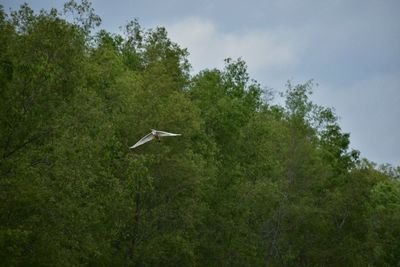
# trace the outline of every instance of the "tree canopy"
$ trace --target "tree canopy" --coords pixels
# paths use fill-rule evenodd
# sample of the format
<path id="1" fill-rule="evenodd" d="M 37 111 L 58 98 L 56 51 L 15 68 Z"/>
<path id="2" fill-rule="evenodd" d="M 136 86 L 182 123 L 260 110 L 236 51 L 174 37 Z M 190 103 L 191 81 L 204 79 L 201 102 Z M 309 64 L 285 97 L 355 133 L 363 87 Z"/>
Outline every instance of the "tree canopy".
<path id="1" fill-rule="evenodd" d="M 360 159 L 358 151 L 350 149 L 350 135 L 342 131 L 333 109 L 320 106 L 309 99 L 314 86 L 313 80 L 295 85 L 288 81 L 284 106 L 266 100 L 267 90 L 249 77 L 246 64 L 242 59 L 226 59 L 224 68 L 203 70 L 192 75 L 187 50 L 170 40 L 166 28 L 143 29 L 137 20 L 130 21 L 121 35 L 95 29 L 101 20 L 87 0 L 78 3 L 72 0 L 66 3 L 63 11 L 53 10 L 36 13 L 26 4 L 9 13 L 0 8 L 0 256 L 3 266 L 395 266 L 400 264 L 400 168 L 387 165 L 378 166 L 366 159 Z M 150 128 L 182 133 L 181 137 L 148 143 L 133 150 L 127 148 L 149 132 Z"/>

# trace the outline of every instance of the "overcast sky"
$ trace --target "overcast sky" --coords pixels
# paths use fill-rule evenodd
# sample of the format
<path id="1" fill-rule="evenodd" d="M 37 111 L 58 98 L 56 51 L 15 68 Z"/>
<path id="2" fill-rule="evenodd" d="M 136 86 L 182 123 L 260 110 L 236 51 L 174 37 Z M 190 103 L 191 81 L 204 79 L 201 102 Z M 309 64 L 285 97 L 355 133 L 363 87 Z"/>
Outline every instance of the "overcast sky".
<path id="1" fill-rule="evenodd" d="M 236 58 L 241 57 L 247 62 L 250 75 L 264 86 L 271 87 L 278 91 L 282 91 L 287 80 L 291 79 L 294 83 L 301 83 L 313 78 L 319 85 L 314 91 L 313 100 L 318 104 L 335 108 L 343 130 L 351 134 L 351 147 L 360 150 L 362 156 L 378 163 L 400 164 L 400 0 L 333 0 L 329 1 L 311 0 L 253 0 L 242 1 L 222 0 L 218 1 L 204 0 L 191 1 L 187 0 L 93 0 L 93 6 L 103 21 L 101 27 L 115 33 L 130 20 L 137 18 L 144 28 L 152 28 L 158 26 L 165 26 L 172 40 L 187 48 L 190 53 L 189 58 L 195 73 L 204 68 L 222 67 L 224 57 Z M 35 9 L 54 7 L 61 9 L 64 1 L 36 0 L 23 1 L 17 0 L 0 0 L 6 10 L 17 8 L 21 3 L 26 2 Z"/>

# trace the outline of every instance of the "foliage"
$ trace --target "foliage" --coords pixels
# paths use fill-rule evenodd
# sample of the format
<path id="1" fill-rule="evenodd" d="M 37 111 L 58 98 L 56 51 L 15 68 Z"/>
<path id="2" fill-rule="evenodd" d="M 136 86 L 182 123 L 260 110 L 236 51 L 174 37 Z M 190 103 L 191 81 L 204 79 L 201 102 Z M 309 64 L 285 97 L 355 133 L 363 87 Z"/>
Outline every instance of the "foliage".
<path id="1" fill-rule="evenodd" d="M 127 23 L 124 35 L 113 34 L 103 30 L 95 31 L 101 20 L 87 0 L 78 3 L 72 0 L 66 3 L 63 12 L 42 10 L 37 14 L 26 4 L 8 14 L 0 7 L 0 256 L 3 266 L 369 266 L 394 266 L 400 264 L 400 205 L 399 168 L 388 165 L 377 166 L 365 159 L 358 159 L 359 153 L 349 149 L 349 133 L 343 133 L 333 109 L 319 106 L 310 100 L 314 82 L 293 85 L 288 81 L 284 107 L 263 101 L 268 93 L 255 81 L 250 78 L 244 60 L 226 59 L 224 69 L 204 70 L 191 77 L 187 51 L 169 39 L 165 28 L 143 29 L 137 20 Z M 148 132 L 151 127 L 181 133 L 181 137 L 148 143 L 132 151 L 127 148 Z"/>

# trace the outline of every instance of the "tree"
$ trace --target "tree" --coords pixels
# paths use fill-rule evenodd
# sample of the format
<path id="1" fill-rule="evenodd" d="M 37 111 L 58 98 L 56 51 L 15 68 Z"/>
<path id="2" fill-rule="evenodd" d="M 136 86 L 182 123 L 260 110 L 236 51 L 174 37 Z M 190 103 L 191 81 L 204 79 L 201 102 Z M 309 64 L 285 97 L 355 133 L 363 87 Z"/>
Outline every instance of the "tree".
<path id="1" fill-rule="evenodd" d="M 249 77 L 245 61 L 226 59 L 224 69 L 210 69 L 191 76 L 187 50 L 170 40 L 165 28 L 143 29 L 137 20 L 127 23 L 124 36 L 103 31 L 93 32 L 100 21 L 89 1 L 80 2 L 68 1 L 62 14 L 56 10 L 35 12 L 25 4 L 18 10 L 7 14 L 0 8 L 0 253 L 3 265 L 10 266 L 299 266 L 397 265 L 399 261 L 399 168 L 388 165 L 378 166 L 364 158 L 360 160 L 358 151 L 350 150 L 349 134 L 342 132 L 334 109 L 319 106 L 310 100 L 314 82 L 295 85 L 288 83 L 283 107 L 264 100 L 268 91 Z M 133 150 L 128 148 L 151 129 L 161 129 L 181 133 L 180 137 L 147 143 Z"/>

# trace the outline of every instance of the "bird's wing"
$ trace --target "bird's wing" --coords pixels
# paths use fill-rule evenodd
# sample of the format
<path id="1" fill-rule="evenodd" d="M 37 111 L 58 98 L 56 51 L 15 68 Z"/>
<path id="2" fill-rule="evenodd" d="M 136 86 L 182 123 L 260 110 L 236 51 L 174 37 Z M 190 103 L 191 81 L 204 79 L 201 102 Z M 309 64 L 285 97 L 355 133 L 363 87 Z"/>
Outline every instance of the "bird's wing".
<path id="1" fill-rule="evenodd" d="M 130 147 L 130 149 L 136 148 L 137 147 L 141 145 L 154 139 L 154 137 L 152 133 L 150 133 L 148 134 L 139 140 L 137 143 Z"/>
<path id="2" fill-rule="evenodd" d="M 180 136 L 181 134 L 170 133 L 162 131 L 158 131 L 157 129 L 156 133 L 161 137 L 174 136 Z"/>

